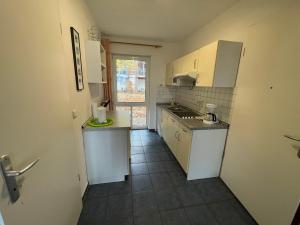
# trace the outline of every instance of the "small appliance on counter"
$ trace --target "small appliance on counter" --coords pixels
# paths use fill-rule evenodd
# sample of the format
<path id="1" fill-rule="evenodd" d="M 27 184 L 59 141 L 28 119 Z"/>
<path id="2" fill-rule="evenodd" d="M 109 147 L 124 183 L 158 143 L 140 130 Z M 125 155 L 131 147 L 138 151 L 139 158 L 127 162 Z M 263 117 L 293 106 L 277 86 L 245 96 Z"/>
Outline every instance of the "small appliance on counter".
<path id="1" fill-rule="evenodd" d="M 108 122 L 106 120 L 106 107 L 104 106 L 99 106 L 99 103 L 97 102 L 93 102 L 92 105 L 92 115 L 94 119 L 98 119 L 98 122 L 100 123 L 104 123 Z"/>
<path id="2" fill-rule="evenodd" d="M 101 106 L 97 108 L 97 118 L 99 123 L 106 123 L 106 108 L 102 106 Z"/>
<path id="3" fill-rule="evenodd" d="M 100 103 L 101 106 L 106 107 L 106 111 L 109 111 L 109 106 L 110 100 L 108 99 L 103 99 Z"/>
<path id="4" fill-rule="evenodd" d="M 206 105 L 206 113 L 203 119 L 203 123 L 208 124 L 215 124 L 219 122 L 215 113 L 215 109 L 217 108 L 217 105 L 209 103 L 207 104 Z"/>

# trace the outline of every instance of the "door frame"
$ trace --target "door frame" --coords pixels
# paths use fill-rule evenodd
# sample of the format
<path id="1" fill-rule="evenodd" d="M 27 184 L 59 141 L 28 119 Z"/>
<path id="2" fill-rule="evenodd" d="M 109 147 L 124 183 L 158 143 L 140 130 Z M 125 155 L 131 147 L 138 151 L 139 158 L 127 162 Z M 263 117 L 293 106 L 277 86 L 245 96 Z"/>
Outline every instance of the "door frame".
<path id="1" fill-rule="evenodd" d="M 150 94 L 149 96 L 150 90 L 150 76 L 151 56 L 144 55 L 126 54 L 112 53 L 112 68 L 113 88 L 112 86 L 113 91 L 114 109 L 116 110 L 117 105 L 118 106 L 125 106 L 130 107 L 131 111 L 131 117 L 130 115 L 131 121 L 131 128 L 136 129 L 146 129 L 148 128 L 149 116 L 150 116 L 149 111 L 149 106 Z M 117 87 L 116 70 L 115 59 L 118 58 L 130 59 L 130 57 L 140 59 L 146 61 L 146 69 L 145 90 L 145 102 L 118 102 L 117 99 Z M 137 128 L 133 128 L 132 125 L 132 107 L 136 107 L 141 106 L 145 106 L 146 108 L 146 125 L 145 127 Z"/>

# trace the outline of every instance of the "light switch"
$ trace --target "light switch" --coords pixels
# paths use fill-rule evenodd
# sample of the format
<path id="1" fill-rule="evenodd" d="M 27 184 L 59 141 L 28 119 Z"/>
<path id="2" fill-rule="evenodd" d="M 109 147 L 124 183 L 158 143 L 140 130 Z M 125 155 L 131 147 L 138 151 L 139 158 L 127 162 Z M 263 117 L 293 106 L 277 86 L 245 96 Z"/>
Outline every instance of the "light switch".
<path id="1" fill-rule="evenodd" d="M 72 112 L 72 118 L 75 119 L 78 117 L 78 114 L 76 109 L 73 109 Z"/>

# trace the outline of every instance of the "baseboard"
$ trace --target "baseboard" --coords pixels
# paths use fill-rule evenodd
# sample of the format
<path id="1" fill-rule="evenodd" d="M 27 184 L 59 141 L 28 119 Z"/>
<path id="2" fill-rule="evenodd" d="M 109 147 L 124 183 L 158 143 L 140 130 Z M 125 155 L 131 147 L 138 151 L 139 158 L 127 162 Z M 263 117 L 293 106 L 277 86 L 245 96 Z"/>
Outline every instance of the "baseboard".
<path id="1" fill-rule="evenodd" d="M 148 128 L 149 132 L 156 132 L 156 130 L 154 129 L 149 129 Z"/>

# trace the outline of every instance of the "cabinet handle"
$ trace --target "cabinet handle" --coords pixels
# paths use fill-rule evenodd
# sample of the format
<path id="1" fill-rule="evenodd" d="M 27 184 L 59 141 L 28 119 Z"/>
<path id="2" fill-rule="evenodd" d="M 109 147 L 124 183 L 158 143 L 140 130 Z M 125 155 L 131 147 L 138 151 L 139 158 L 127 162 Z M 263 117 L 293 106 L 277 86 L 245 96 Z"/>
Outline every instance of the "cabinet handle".
<path id="1" fill-rule="evenodd" d="M 187 130 L 183 129 L 181 130 L 186 133 L 187 133 Z"/>
<path id="2" fill-rule="evenodd" d="M 194 62 L 194 69 L 198 68 L 197 67 L 197 61 L 199 60 L 195 59 Z"/>
<path id="3" fill-rule="evenodd" d="M 180 142 L 181 141 L 180 137 L 180 133 L 178 132 L 177 140 Z"/>

